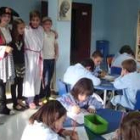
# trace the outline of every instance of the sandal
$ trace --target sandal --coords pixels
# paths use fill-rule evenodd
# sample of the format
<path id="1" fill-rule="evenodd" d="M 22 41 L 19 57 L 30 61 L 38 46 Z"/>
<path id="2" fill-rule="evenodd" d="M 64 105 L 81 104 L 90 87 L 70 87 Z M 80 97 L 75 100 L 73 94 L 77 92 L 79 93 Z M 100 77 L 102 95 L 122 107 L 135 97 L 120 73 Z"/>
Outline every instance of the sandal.
<path id="1" fill-rule="evenodd" d="M 29 107 L 24 103 L 23 102 L 20 98 L 18 101 L 17 99 L 17 103 L 21 106 L 26 109 Z"/>
<path id="2" fill-rule="evenodd" d="M 13 106 L 14 110 L 21 111 L 25 110 L 24 109 L 23 107 L 18 104 L 19 105 L 15 105 Z"/>

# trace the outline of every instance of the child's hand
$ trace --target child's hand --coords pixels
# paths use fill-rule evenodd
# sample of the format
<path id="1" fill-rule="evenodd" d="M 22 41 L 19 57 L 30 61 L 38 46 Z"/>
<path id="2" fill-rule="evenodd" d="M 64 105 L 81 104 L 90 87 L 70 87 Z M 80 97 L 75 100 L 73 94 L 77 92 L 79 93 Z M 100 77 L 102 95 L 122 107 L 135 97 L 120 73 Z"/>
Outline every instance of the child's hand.
<path id="1" fill-rule="evenodd" d="M 74 133 L 73 131 L 71 137 L 70 135 L 70 140 L 79 140 L 77 132 L 74 131 Z"/>
<path id="2" fill-rule="evenodd" d="M 8 54 L 12 52 L 13 48 L 9 46 L 6 46 L 6 50 L 5 50 Z"/>
<path id="3" fill-rule="evenodd" d="M 120 140 L 121 134 L 119 129 L 118 128 L 115 132 L 115 134 L 112 138 L 112 140 Z"/>
<path id="4" fill-rule="evenodd" d="M 89 108 L 87 109 L 89 113 L 96 113 L 96 110 L 92 108 Z"/>
<path id="5" fill-rule="evenodd" d="M 72 130 L 63 130 L 62 135 L 65 136 L 69 136 L 70 138 L 70 140 L 79 140 L 77 132 L 76 132 Z"/>
<path id="6" fill-rule="evenodd" d="M 106 77 L 105 76 L 107 73 L 104 71 L 103 70 L 100 74 L 101 79 L 102 77 Z"/>
<path id="7" fill-rule="evenodd" d="M 79 106 L 75 105 L 72 107 L 72 112 L 77 114 L 81 112 L 81 110 Z"/>

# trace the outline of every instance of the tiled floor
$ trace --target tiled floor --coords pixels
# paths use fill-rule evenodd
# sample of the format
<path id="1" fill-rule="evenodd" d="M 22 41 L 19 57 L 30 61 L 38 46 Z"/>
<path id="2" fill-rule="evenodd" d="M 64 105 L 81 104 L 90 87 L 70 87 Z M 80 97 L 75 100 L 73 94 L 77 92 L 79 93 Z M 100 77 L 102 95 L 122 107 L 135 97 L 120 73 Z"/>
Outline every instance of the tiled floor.
<path id="1" fill-rule="evenodd" d="M 21 138 L 22 133 L 25 127 L 28 122 L 29 117 L 37 110 L 32 110 L 28 109 L 28 110 L 21 112 L 16 112 L 15 115 L 7 116 L 9 115 L 0 115 L 0 140 L 20 140 Z M 11 106 L 12 105 L 7 105 L 10 106 L 9 108 L 11 108 Z"/>

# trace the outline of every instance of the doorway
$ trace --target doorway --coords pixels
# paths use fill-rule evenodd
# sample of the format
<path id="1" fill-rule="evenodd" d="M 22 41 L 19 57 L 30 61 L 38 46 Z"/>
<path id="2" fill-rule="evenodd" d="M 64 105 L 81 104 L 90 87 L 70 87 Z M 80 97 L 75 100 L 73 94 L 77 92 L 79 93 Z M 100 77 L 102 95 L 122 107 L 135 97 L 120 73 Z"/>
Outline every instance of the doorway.
<path id="1" fill-rule="evenodd" d="M 81 61 L 85 58 L 89 58 L 90 57 L 90 53 L 91 37 L 91 20 L 92 6 L 91 4 L 73 3 L 72 4 L 72 13 L 71 26 L 72 24 L 71 31 L 71 48 L 70 63 L 73 64 L 74 64 Z"/>

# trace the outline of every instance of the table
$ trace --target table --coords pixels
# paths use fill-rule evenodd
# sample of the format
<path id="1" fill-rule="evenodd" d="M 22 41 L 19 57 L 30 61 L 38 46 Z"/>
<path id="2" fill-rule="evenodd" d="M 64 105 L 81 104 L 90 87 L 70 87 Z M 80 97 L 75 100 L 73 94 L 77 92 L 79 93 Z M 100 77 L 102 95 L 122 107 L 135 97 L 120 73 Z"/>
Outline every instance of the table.
<path id="1" fill-rule="evenodd" d="M 103 90 L 104 92 L 103 98 L 104 104 L 105 105 L 106 105 L 107 91 L 110 91 L 108 90 L 113 91 L 113 95 L 114 97 L 114 92 L 117 90 L 119 90 L 115 88 L 112 82 L 108 81 L 104 79 L 101 79 L 101 84 L 97 86 L 93 87 L 98 90 Z"/>
<path id="2" fill-rule="evenodd" d="M 108 127 L 108 131 L 105 133 L 109 133 L 116 130 L 118 128 L 119 128 L 120 123 L 122 116 L 123 112 L 118 111 L 109 109 L 99 109 L 98 111 L 97 109 L 97 114 L 99 115 L 108 121 L 109 125 Z M 89 140 L 106 140 L 100 135 L 94 134 L 94 133 L 90 131 L 86 126 L 85 128 L 89 138 Z M 64 127 L 71 127 L 73 122 L 72 121 L 70 118 L 67 118 L 65 124 L 64 122 Z M 84 125 L 79 125 L 78 123 L 78 126 L 82 126 Z"/>

